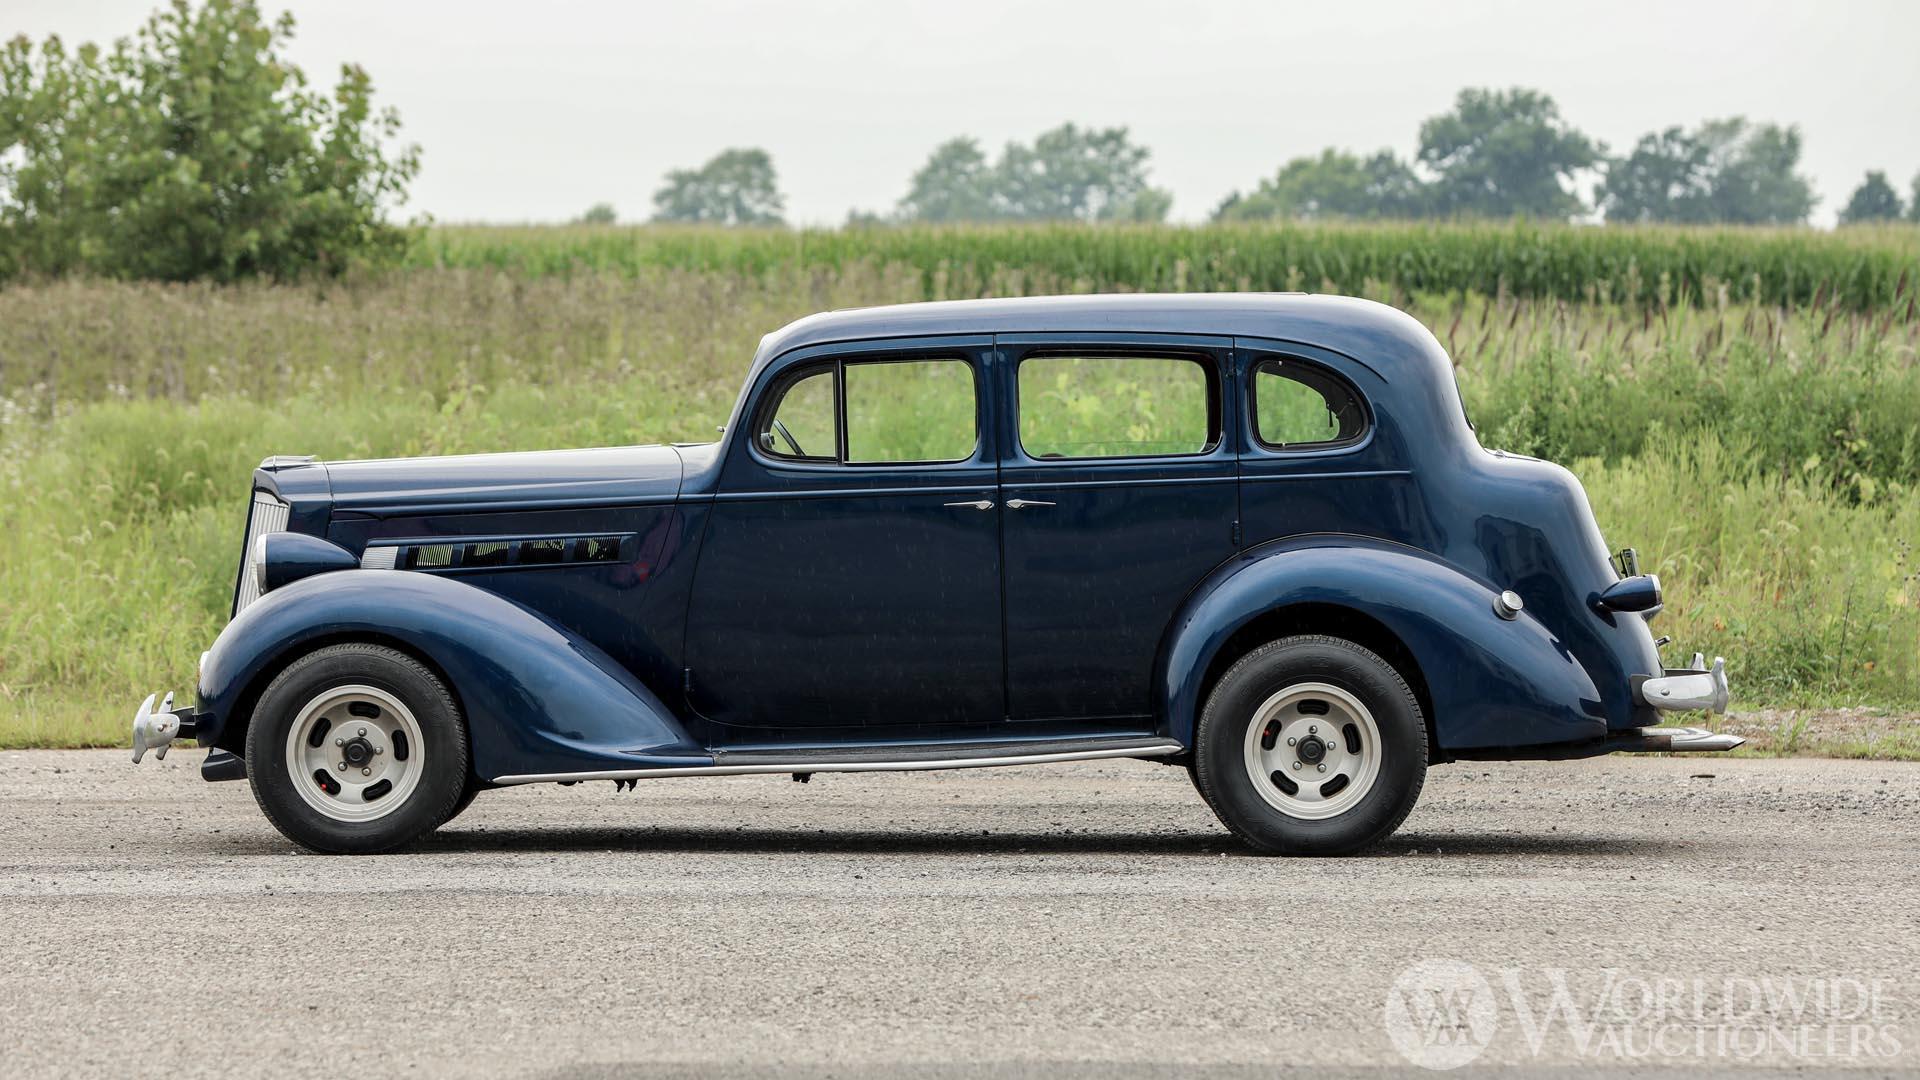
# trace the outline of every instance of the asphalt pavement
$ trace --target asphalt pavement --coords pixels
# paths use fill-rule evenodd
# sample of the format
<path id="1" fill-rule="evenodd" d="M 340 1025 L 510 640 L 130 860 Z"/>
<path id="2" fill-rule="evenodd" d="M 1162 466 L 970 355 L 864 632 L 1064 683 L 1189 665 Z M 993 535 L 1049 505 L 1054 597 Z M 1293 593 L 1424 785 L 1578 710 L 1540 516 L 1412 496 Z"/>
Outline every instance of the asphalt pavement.
<path id="1" fill-rule="evenodd" d="M 123 751 L 0 752 L 0 1075 L 437 1077 L 892 1076 L 1271 1076 L 1293 1068 L 1370 1074 L 1438 1065 L 1607 1072 L 1789 1066 L 1877 1073 L 1920 1070 L 1920 765 L 1848 761 L 1616 758 L 1574 763 L 1455 764 L 1433 768 L 1421 803 L 1396 838 L 1366 856 L 1324 861 L 1245 856 L 1201 804 L 1182 769 L 1138 761 L 911 774 L 819 774 L 807 786 L 764 776 L 533 787 L 487 793 L 431 841 L 403 854 L 350 859 L 302 854 L 268 827 L 244 783 L 203 784 L 195 750 L 134 767 Z"/>

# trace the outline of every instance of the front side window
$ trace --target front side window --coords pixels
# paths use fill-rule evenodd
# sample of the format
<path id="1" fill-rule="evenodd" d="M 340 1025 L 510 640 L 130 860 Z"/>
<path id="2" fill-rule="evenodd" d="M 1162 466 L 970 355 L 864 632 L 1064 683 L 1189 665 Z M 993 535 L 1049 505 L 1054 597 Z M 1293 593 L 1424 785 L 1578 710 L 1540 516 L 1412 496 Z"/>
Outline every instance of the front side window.
<path id="1" fill-rule="evenodd" d="M 1219 418 L 1211 368 L 1193 357 L 1138 355 L 1052 355 L 1029 357 L 1020 363 L 1018 372 L 1021 443 L 1027 454 L 1036 459 L 1063 459 L 1193 455 L 1207 452 L 1218 442 Z"/>
<path id="2" fill-rule="evenodd" d="M 762 450 L 776 457 L 817 463 L 888 464 L 958 462 L 973 456 L 978 440 L 975 378 L 970 363 L 956 359 L 918 359 L 897 361 L 832 362 L 803 372 L 779 389 L 756 438 Z"/>
<path id="3" fill-rule="evenodd" d="M 799 460 L 832 461 L 838 457 L 838 427 L 834 368 L 828 367 L 805 373 L 787 383 L 774 409 L 769 411 L 767 425 L 758 435 L 763 450 L 777 456 Z"/>
<path id="4" fill-rule="evenodd" d="M 1255 365 L 1252 384 L 1254 429 L 1257 440 L 1266 448 L 1293 450 L 1332 447 L 1356 442 L 1364 433 L 1367 425 L 1366 411 L 1356 392 L 1338 377 L 1308 364 L 1271 358 Z"/>

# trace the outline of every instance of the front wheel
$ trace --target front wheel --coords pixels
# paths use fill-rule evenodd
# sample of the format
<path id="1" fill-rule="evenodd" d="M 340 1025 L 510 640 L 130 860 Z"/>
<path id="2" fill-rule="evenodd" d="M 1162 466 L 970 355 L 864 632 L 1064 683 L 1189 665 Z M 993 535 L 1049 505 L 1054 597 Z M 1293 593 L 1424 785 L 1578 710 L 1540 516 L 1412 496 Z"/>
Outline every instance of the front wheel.
<path id="1" fill-rule="evenodd" d="M 246 738 L 247 771 L 256 800 L 276 828 L 297 844 L 322 853 L 374 853 L 402 846 L 431 832 L 455 814 L 469 785 L 468 744 L 464 724 L 450 694 L 434 674 L 407 654 L 378 645 L 351 643 L 322 648 L 292 663 L 274 679 L 258 701 Z"/>
<path id="2" fill-rule="evenodd" d="M 1423 785 L 1427 761 L 1426 729 L 1418 702 L 1399 672 L 1371 651 L 1344 639 L 1321 636 L 1286 637 L 1254 650 L 1229 669 L 1210 693 L 1197 729 L 1193 771 L 1196 787 L 1230 831 L 1255 850 L 1271 854 L 1338 855 L 1361 849 L 1390 835 L 1411 811 Z"/>

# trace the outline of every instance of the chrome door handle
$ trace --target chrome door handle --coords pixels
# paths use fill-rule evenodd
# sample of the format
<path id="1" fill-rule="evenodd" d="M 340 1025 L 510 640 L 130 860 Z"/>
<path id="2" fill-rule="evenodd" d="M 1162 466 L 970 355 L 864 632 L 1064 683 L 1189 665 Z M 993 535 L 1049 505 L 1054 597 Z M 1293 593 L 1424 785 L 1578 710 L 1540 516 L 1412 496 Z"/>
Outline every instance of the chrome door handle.
<path id="1" fill-rule="evenodd" d="M 1030 507 L 1054 507 L 1056 503 L 1049 501 L 1031 500 L 1015 498 L 1007 500 L 1005 504 L 1007 508 L 1017 510 Z"/>
<path id="2" fill-rule="evenodd" d="M 994 501 L 987 499 L 978 499 L 980 500 L 948 502 L 943 505 L 952 508 L 968 508 L 983 511 L 993 509 Z"/>

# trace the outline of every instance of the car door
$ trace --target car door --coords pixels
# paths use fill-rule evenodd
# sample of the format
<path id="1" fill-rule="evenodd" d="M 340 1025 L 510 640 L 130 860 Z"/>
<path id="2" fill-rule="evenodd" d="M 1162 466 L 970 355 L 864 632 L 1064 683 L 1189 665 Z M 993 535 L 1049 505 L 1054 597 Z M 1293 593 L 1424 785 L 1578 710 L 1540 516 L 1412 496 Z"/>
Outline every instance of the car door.
<path id="1" fill-rule="evenodd" d="M 1232 381 L 1223 376 L 1231 356 L 1229 339 L 1197 336 L 1032 334 L 996 337 L 1000 391 L 1012 402 L 1002 435 L 1001 486 L 1009 718 L 1016 720 L 1083 720 L 1145 731 L 1151 725 L 1153 664 L 1167 623 L 1193 585 L 1236 550 L 1237 470 L 1230 434 Z"/>
<path id="2" fill-rule="evenodd" d="M 731 441 L 699 563 L 687 624 L 688 702 L 716 727 L 717 744 L 821 737 L 883 738 L 890 732 L 938 739 L 1004 718 L 996 462 L 983 399 L 991 338 L 976 336 L 799 350 L 770 364 L 742 416 L 747 428 Z"/>

